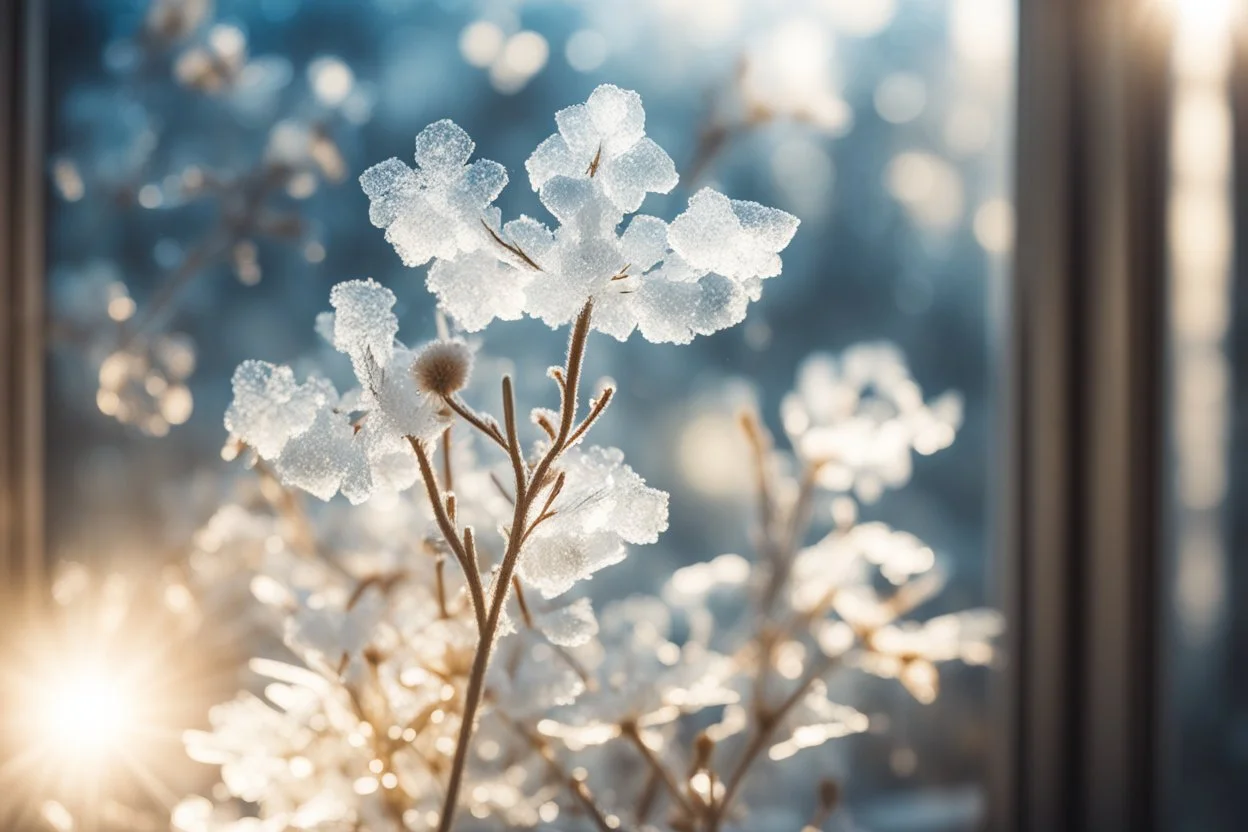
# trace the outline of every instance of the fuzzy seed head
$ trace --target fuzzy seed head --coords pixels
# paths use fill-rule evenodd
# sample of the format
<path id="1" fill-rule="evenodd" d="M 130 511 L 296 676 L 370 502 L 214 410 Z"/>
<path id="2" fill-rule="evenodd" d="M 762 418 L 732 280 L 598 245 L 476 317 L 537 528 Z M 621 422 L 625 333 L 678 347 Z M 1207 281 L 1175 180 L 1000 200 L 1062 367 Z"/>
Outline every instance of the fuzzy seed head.
<path id="1" fill-rule="evenodd" d="M 473 358 L 472 351 L 464 342 L 456 340 L 440 340 L 429 343 L 419 352 L 412 365 L 411 372 L 418 388 L 424 393 L 446 397 L 456 393 L 467 385 L 470 376 Z"/>

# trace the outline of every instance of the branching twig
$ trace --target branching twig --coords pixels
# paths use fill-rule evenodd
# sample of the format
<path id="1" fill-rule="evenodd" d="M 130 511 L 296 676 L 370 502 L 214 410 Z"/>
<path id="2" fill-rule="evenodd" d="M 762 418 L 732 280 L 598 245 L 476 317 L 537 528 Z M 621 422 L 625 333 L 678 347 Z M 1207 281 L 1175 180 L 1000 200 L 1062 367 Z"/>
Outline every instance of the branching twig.
<path id="1" fill-rule="evenodd" d="M 479 570 L 474 559 L 471 559 L 447 511 L 446 505 L 438 486 L 428 454 L 421 442 L 413 437 L 407 437 L 416 455 L 432 508 L 441 533 L 457 558 L 465 575 L 469 590 L 479 631 L 483 633 L 485 625 L 485 598 Z"/>
<path id="2" fill-rule="evenodd" d="M 565 379 L 561 387 L 560 427 L 557 434 L 531 474 L 517 477 L 514 511 L 507 547 L 495 578 L 489 609 L 473 661 L 466 692 L 460 729 L 438 828 L 439 832 L 448 832 L 452 827 L 478 709 L 483 698 L 485 678 L 505 603 L 509 593 L 511 579 L 517 567 L 534 498 L 541 492 L 553 465 L 567 447 L 576 417 L 578 388 L 592 316 L 592 303 L 587 303 L 577 318 L 570 337 Z M 513 404 L 508 422 L 508 439 L 509 453 L 517 447 Z M 427 487 L 432 480 L 432 471 L 426 471 L 427 464 L 421 464 Z M 454 528 L 440 522 L 444 534 L 454 535 Z M 413 441 L 419 457 L 424 451 Z M 429 490 L 436 492 L 436 482 Z"/>
<path id="3" fill-rule="evenodd" d="M 630 740 L 650 767 L 659 778 L 674 800 L 691 820 L 697 817 L 697 813 L 677 782 L 675 777 L 664 763 L 645 742 L 636 724 L 631 722 L 621 725 L 621 731 L 623 736 Z"/>

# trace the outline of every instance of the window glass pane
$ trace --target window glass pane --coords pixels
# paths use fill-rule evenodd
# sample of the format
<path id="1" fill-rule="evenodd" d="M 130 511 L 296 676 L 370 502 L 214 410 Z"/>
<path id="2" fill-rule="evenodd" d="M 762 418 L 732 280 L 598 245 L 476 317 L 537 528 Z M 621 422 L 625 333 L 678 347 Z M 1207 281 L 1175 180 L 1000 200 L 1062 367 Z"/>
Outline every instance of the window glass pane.
<path id="1" fill-rule="evenodd" d="M 556 127 L 553 116 L 608 82 L 641 93 L 646 134 L 669 153 L 682 180 L 646 198 L 643 212 L 672 221 L 702 186 L 787 211 L 801 219 L 779 275 L 733 288 L 746 320 L 683 346 L 593 333 L 588 344 L 587 388 L 608 377 L 620 388 L 592 441 L 619 448 L 648 485 L 671 493 L 669 530 L 550 604 L 530 570 L 528 596 L 538 611 L 580 595 L 593 599 L 607 639 L 614 602 L 644 592 L 672 601 L 699 573 L 674 571 L 730 552 L 760 562 L 757 478 L 740 414 L 756 412 L 778 448 L 773 499 L 787 511 L 800 478 L 791 445 L 821 463 L 801 544 L 827 547 L 804 557 L 811 588 L 845 545 L 880 560 L 858 591 L 889 599 L 917 623 L 955 614 L 914 632 L 860 619 L 857 634 L 876 650 L 828 676 L 828 699 L 861 710 L 871 725 L 863 734 L 818 745 L 819 727 L 776 742 L 741 790 L 744 829 L 794 829 L 818 814 L 822 780 L 839 782 L 845 801 L 824 829 L 955 830 L 983 828 L 992 727 L 985 664 L 999 621 L 984 610 L 997 605 L 991 549 L 998 394 L 994 386 L 1013 233 L 1011 167 L 1015 4 L 1009 0 L 864 0 L 561 2 L 90 2 L 72 0 L 51 5 L 49 299 L 52 312 L 49 419 L 49 533 L 64 608 L 126 608 L 121 653 L 165 651 L 179 660 L 150 689 L 180 707 L 147 709 L 167 739 L 133 749 L 145 777 L 119 776 L 110 793 L 131 811 L 156 814 L 166 798 L 201 793 L 229 811 L 276 813 L 276 801 L 370 824 L 394 811 L 412 829 L 426 829 L 450 760 L 445 742 L 430 752 L 433 769 L 395 787 L 387 755 L 344 762 L 331 810 L 290 784 L 323 775 L 313 751 L 289 752 L 280 778 L 249 770 L 218 785 L 218 768 L 185 763 L 178 732 L 206 728 L 208 706 L 273 681 L 245 663 L 253 655 L 312 664 L 282 620 L 279 585 L 339 587 L 290 597 L 314 610 L 350 607 L 363 578 L 414 570 L 428 599 L 437 537 L 422 487 L 356 507 L 280 488 L 275 458 L 248 469 L 222 423 L 236 366 L 250 358 L 328 373 L 341 391 L 355 383 L 352 366 L 313 329 L 337 282 L 371 277 L 395 293 L 400 338 L 415 346 L 439 332 L 425 268 L 408 269 L 369 218 L 369 200 L 355 180 L 368 167 L 392 156 L 412 165 L 413 138 L 426 124 L 450 117 L 511 174 L 501 213 L 554 222 L 531 188 L 524 160 Z M 531 318 L 491 324 L 466 395 L 472 405 L 501 413 L 497 377 L 513 373 L 525 438 L 537 437 L 528 409 L 558 404 L 546 368 L 563 362 L 567 335 Z M 624 818 L 639 801 L 638 755 L 559 747 L 559 759 L 589 769 L 590 785 Z M 748 666 L 757 587 L 737 587 L 712 603 L 711 647 Z M 696 732 L 735 714 L 721 704 L 656 733 L 680 778 L 694 762 Z M 779 702 L 813 664 L 818 645 L 808 636 L 777 643 L 767 696 Z M 771 627 L 804 626 L 801 603 L 853 620 L 854 593 L 797 602 L 784 593 Z M 720 796 L 747 735 L 735 735 L 716 749 L 716 778 L 690 785 Z M 678 607 L 667 638 L 691 651 L 702 637 L 697 617 Z M 531 774 L 551 795 L 534 812 L 582 811 L 539 767 Z M 589 180 L 616 161 L 604 139 L 597 146 L 571 175 Z M 490 514 L 479 526 L 484 560 L 495 562 L 504 545 Z M 338 564 L 314 580 L 290 565 L 291 553 Z M 865 723 L 831 713 L 804 719 L 835 734 Z M 505 481 L 512 469 L 477 438 L 474 452 Z M 633 253 L 617 264 L 622 286 L 646 280 Z M 515 498 L 480 469 L 477 483 L 495 502 Z M 461 805 L 494 814 L 489 793 L 469 791 Z M 71 812 L 97 811 L 70 792 L 50 794 Z M 454 721 L 467 673 L 449 672 Z M 730 690 L 748 701 L 751 674 L 737 671 Z"/>
<path id="2" fill-rule="evenodd" d="M 1247 619 L 1240 602 L 1244 584 L 1242 503 L 1243 475 L 1243 344 L 1239 321 L 1241 269 L 1236 251 L 1243 215 L 1235 181 L 1241 175 L 1243 94 L 1234 34 L 1243 22 L 1233 4 L 1197 3 L 1176 6 L 1172 84 L 1170 249 L 1170 449 L 1170 573 L 1166 585 L 1168 665 L 1165 674 L 1165 776 L 1170 828 L 1192 830 L 1234 829 L 1240 825 L 1241 774 L 1248 759 L 1243 662 Z"/>

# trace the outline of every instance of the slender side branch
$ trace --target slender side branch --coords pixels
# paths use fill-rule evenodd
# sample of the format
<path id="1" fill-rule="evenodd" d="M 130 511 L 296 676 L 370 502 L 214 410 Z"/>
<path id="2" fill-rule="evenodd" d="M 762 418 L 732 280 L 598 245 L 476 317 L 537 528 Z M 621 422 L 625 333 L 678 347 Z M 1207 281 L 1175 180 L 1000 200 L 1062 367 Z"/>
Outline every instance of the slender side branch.
<path id="1" fill-rule="evenodd" d="M 444 400 L 449 407 L 469 424 L 478 430 L 491 440 L 500 446 L 503 450 L 507 450 L 507 445 L 496 424 L 487 421 L 474 412 L 463 402 L 455 396 L 445 396 Z"/>
<path id="2" fill-rule="evenodd" d="M 753 764 L 767 747 L 777 727 L 809 691 L 810 687 L 838 664 L 838 659 L 825 657 L 816 668 L 808 672 L 796 688 L 775 708 L 764 711 L 758 724 L 737 765 L 726 780 L 724 795 L 712 811 L 708 827 L 711 832 L 718 831 Z"/>
<path id="3" fill-rule="evenodd" d="M 614 829 L 607 820 L 605 812 L 599 807 L 594 796 L 584 780 L 566 771 L 559 762 L 548 742 L 542 737 L 532 732 L 505 715 L 500 714 L 505 722 L 517 733 L 528 741 L 535 751 L 547 764 L 553 774 L 566 785 L 571 793 L 585 809 L 597 828 L 603 832 L 613 832 Z"/>
<path id="4" fill-rule="evenodd" d="M 674 800 L 691 820 L 697 817 L 697 813 L 686 795 L 680 787 L 671 771 L 646 743 L 635 723 L 627 723 L 621 726 L 622 735 L 628 739 L 638 750 L 644 759 L 661 781 Z"/>
<path id="5" fill-rule="evenodd" d="M 474 558 L 470 557 L 447 511 L 429 456 L 422 443 L 414 437 L 407 437 L 416 455 L 423 479 L 440 531 L 458 560 L 465 575 L 469 590 L 479 631 L 483 632 L 486 623 L 485 614 L 486 603 L 480 574 Z"/>
<path id="6" fill-rule="evenodd" d="M 614 393 L 614 388 L 608 386 L 592 404 L 591 411 L 576 429 L 568 441 L 569 446 L 576 444 L 588 431 L 606 409 L 610 402 Z"/>

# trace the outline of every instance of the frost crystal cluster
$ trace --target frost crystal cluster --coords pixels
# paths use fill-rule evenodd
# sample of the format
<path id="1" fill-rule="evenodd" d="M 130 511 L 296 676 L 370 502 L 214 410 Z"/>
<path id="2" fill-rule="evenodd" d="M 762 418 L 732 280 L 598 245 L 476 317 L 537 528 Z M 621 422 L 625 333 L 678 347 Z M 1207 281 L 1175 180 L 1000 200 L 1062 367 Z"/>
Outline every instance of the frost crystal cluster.
<path id="1" fill-rule="evenodd" d="M 512 320 L 528 315 L 555 327 L 570 323 L 588 302 L 594 303 L 593 328 L 624 341 L 636 329 L 648 341 L 679 343 L 735 325 L 744 318 L 749 303 L 760 296 L 762 281 L 780 274 L 780 254 L 794 235 L 799 220 L 784 212 L 703 189 L 690 198 L 687 210 L 670 222 L 637 212 L 648 193 L 669 193 L 678 183 L 674 162 L 645 132 L 645 113 L 637 93 L 604 84 L 584 102 L 556 113 L 557 132 L 542 142 L 526 162 L 528 181 L 555 222 L 554 228 L 525 215 L 504 223 L 494 202 L 509 181 L 504 167 L 487 160 L 470 161 L 475 143 L 449 120 L 432 124 L 416 137 L 415 168 L 393 158 L 365 171 L 360 181 L 370 200 L 370 216 L 409 267 L 432 262 L 426 282 L 446 312 L 467 331 L 478 331 L 495 319 Z"/>
<path id="2" fill-rule="evenodd" d="M 927 404 L 896 352 L 869 346 L 807 363 L 783 412 L 793 451 L 778 451 L 755 414 L 743 414 L 740 453 L 754 462 L 758 487 L 755 558 L 727 554 L 675 571 L 656 595 L 623 598 L 594 611 L 586 584 L 668 527 L 668 495 L 647 485 L 618 450 L 592 445 L 588 436 L 617 393 L 609 384 L 583 404 L 583 360 L 593 332 L 681 343 L 739 322 L 766 278 L 776 276 L 798 220 L 782 212 L 701 189 L 671 223 L 636 212 L 648 193 L 671 191 L 678 182 L 672 161 L 647 135 L 637 94 L 606 85 L 555 116 L 558 128 L 528 159 L 528 177 L 556 226 L 523 216 L 505 223 L 492 203 L 508 181 L 501 165 L 472 158 L 473 142 L 451 122 L 437 122 L 418 135 L 414 169 L 390 159 L 363 174 L 373 219 L 407 265 L 428 265 L 428 286 L 461 331 L 527 315 L 569 329 L 566 362 L 550 370 L 558 403 L 521 419 L 510 377 L 501 378 L 501 413 L 489 414 L 472 405 L 479 346 L 447 334 L 419 346 L 400 341 L 394 294 L 371 279 L 336 285 L 316 329 L 349 363 L 355 386 L 342 393 L 326 378 L 255 360 L 238 367 L 227 417 L 231 451 L 249 457 L 265 484 L 263 504 L 225 506 L 198 536 L 192 563 L 203 587 L 252 595 L 255 622 L 282 643 L 282 659 L 256 658 L 250 666 L 261 686 L 213 709 L 209 729 L 185 736 L 190 755 L 222 771 L 214 800 L 191 796 L 175 808 L 172 825 L 182 832 L 504 829 L 724 831 L 812 826 L 838 809 L 835 782 L 811 782 L 815 820 L 765 784 L 768 770 L 805 751 L 868 729 L 868 715 L 831 697 L 830 674 L 839 668 L 897 680 L 921 703 L 936 698 L 942 662 L 989 663 L 1000 621 L 985 610 L 915 620 L 913 613 L 941 587 L 935 552 L 911 534 L 858 518 L 858 501 L 909 476 L 910 452 L 930 453 L 949 444 L 958 425 L 957 402 Z M 305 508 L 299 490 L 327 500 L 339 492 L 349 499 Z"/>

